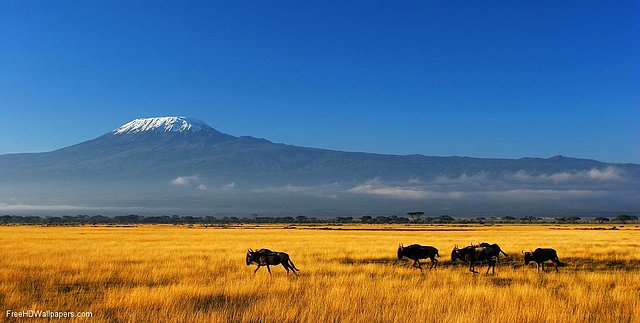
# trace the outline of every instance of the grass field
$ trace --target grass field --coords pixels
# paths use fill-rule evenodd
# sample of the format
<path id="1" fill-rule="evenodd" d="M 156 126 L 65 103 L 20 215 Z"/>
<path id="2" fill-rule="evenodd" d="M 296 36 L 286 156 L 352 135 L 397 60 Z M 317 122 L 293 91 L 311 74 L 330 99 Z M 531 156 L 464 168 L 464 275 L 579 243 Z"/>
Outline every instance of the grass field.
<path id="1" fill-rule="evenodd" d="M 629 224 L 618 230 L 596 230 L 599 226 L 397 226 L 288 227 L 276 226 L 216 228 L 178 226 L 90 227 L 0 226 L 0 310 L 91 311 L 91 321 L 178 322 L 272 321 L 277 322 L 554 322 L 640 322 L 640 228 Z M 453 246 L 483 241 L 498 243 L 512 258 L 502 259 L 494 275 L 471 274 L 464 265 L 451 266 L 449 256 Z M 271 277 L 263 267 L 253 276 L 255 266 L 247 267 L 244 262 L 247 248 L 262 248 L 288 252 L 300 271 L 300 276 L 286 275 L 282 267 L 273 268 Z M 399 243 L 432 245 L 440 250 L 440 268 L 421 272 L 410 267 L 410 262 L 396 260 L 395 253 Z M 523 266 L 521 250 L 552 246 L 566 265 L 559 272 L 537 273 L 534 265 Z M 9 320 L 3 312 L 0 321 Z"/>

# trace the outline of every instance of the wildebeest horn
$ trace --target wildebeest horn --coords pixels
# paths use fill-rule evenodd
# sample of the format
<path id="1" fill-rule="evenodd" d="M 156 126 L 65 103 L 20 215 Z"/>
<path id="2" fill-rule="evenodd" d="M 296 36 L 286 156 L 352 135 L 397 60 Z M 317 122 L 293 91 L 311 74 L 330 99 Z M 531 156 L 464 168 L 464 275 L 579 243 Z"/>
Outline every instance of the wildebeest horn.
<path id="1" fill-rule="evenodd" d="M 522 254 L 525 254 L 524 250 L 522 250 Z"/>

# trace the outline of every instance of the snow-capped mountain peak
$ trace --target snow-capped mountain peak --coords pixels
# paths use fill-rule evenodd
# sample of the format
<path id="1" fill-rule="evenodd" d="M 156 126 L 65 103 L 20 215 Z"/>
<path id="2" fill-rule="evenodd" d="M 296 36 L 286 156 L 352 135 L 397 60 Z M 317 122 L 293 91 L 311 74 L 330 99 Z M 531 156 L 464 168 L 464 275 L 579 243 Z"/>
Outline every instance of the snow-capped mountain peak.
<path id="1" fill-rule="evenodd" d="M 167 116 L 163 117 L 139 118 L 127 123 L 112 131 L 113 135 L 124 134 L 131 134 L 147 132 L 178 132 L 182 133 L 187 132 L 196 132 L 212 128 L 204 122 L 194 118 L 179 116 Z"/>

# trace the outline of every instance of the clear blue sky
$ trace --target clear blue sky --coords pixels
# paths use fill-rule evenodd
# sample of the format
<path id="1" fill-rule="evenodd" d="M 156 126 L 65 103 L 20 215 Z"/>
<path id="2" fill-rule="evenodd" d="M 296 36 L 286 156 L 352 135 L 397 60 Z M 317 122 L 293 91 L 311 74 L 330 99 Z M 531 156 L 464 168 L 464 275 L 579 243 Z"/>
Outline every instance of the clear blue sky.
<path id="1" fill-rule="evenodd" d="M 640 162 L 640 1 L 394 1 L 374 3 L 367 1 L 234 1 L 188 4 L 184 1 L 15 1 L 0 2 L 0 153 L 48 151 L 97 137 L 138 116 L 185 115 L 200 118 L 219 130 L 236 135 L 249 135 L 292 144 L 333 149 L 401 154 L 460 155 L 487 157 L 548 157 L 558 154 L 618 162 Z"/>

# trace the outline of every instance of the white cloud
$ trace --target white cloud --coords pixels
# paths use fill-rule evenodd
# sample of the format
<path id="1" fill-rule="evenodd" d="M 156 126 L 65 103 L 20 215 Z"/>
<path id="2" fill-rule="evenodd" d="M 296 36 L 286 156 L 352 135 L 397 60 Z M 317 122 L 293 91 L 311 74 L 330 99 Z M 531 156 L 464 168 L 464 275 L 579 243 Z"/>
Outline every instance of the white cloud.
<path id="1" fill-rule="evenodd" d="M 587 177 L 592 180 L 599 181 L 618 181 L 623 179 L 622 172 L 616 168 L 610 166 L 602 170 L 596 169 L 592 169 L 587 172 Z"/>
<path id="2" fill-rule="evenodd" d="M 378 180 L 372 180 L 354 187 L 348 190 L 348 192 L 360 194 L 366 194 L 389 198 L 415 200 L 438 199 L 458 199 L 463 198 L 467 195 L 463 192 L 457 191 L 448 191 L 444 192 L 438 191 L 431 191 L 416 187 L 404 186 L 391 186 L 380 183 Z"/>
<path id="3" fill-rule="evenodd" d="M 436 177 L 428 183 L 435 184 L 445 185 L 456 184 L 478 184 L 484 182 L 488 180 L 488 175 L 484 172 L 480 172 L 473 175 L 469 175 L 464 173 L 458 177 L 450 177 L 442 175 Z"/>
<path id="4" fill-rule="evenodd" d="M 171 182 L 171 184 L 176 186 L 193 187 L 198 190 L 203 191 L 208 190 L 208 187 L 203 178 L 197 175 L 192 175 L 194 176 L 181 176 L 174 178 Z"/>
<path id="5" fill-rule="evenodd" d="M 178 176 L 170 182 L 174 185 L 181 186 L 186 186 L 202 182 L 199 176 Z"/>
<path id="6" fill-rule="evenodd" d="M 226 191 L 229 190 L 233 190 L 235 187 L 235 182 L 231 182 L 227 184 L 222 186 L 221 189 Z"/>
<path id="7" fill-rule="evenodd" d="M 589 170 L 574 172 L 563 172 L 548 174 L 532 175 L 523 170 L 521 170 L 513 174 L 507 175 L 506 174 L 505 179 L 510 179 L 525 183 L 551 183 L 558 184 L 578 182 L 609 182 L 620 181 L 624 179 L 622 171 L 617 168 L 610 166 L 602 169 L 593 168 Z"/>

